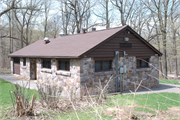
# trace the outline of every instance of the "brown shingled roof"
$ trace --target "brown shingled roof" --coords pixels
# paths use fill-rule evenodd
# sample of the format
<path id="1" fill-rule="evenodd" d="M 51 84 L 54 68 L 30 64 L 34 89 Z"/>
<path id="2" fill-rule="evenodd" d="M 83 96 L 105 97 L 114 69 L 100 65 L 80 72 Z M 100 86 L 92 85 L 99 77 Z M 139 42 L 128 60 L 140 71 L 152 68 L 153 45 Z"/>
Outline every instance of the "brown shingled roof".
<path id="1" fill-rule="evenodd" d="M 128 26 L 123 26 L 121 27 L 113 28 L 109 29 L 91 32 L 89 32 L 85 34 L 80 34 L 64 36 L 60 36 L 56 38 L 52 38 L 50 39 L 50 43 L 46 44 L 45 45 L 43 40 L 39 40 L 17 51 L 9 55 L 11 57 L 31 57 L 50 58 L 77 58 L 81 56 L 83 54 L 87 52 L 101 43 L 116 33 L 127 27 Z"/>

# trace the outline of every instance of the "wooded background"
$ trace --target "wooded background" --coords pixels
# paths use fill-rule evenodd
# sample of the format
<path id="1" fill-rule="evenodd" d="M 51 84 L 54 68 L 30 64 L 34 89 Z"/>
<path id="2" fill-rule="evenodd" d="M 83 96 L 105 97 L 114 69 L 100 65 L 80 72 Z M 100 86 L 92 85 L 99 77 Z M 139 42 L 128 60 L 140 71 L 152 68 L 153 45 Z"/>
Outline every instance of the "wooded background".
<path id="1" fill-rule="evenodd" d="M 84 28 L 87 30 L 92 27 L 95 27 L 99 30 L 105 28 L 110 28 L 125 25 L 129 25 L 138 33 L 159 50 L 164 54 L 160 59 L 160 70 L 167 76 L 168 73 L 174 73 L 177 78 L 180 68 L 180 21 L 179 17 L 180 13 L 180 0 L 1 0 L 0 3 L 0 57 L 0 68 L 10 69 L 10 59 L 7 55 L 18 50 L 36 41 L 45 37 L 55 37 L 59 36 L 59 33 L 64 35 L 80 33 L 82 28 Z"/>

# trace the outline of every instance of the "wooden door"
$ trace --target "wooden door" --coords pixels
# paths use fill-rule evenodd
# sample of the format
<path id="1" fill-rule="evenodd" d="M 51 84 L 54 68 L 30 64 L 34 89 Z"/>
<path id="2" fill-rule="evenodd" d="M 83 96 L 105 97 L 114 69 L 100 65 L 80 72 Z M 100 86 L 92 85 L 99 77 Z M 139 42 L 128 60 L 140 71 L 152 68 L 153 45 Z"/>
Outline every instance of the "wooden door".
<path id="1" fill-rule="evenodd" d="M 14 67 L 13 73 L 16 74 L 20 75 L 20 58 L 14 58 L 14 65 L 13 69 Z"/>

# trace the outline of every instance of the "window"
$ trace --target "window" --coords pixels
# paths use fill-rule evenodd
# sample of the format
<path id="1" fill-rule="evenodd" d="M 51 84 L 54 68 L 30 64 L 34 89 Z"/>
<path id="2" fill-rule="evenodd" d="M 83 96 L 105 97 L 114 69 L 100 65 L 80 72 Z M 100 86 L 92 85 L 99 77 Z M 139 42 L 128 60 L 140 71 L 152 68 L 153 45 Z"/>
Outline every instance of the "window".
<path id="1" fill-rule="evenodd" d="M 18 58 L 14 58 L 14 63 L 20 63 L 20 59 Z"/>
<path id="2" fill-rule="evenodd" d="M 43 62 L 43 68 L 47 68 L 51 69 L 51 60 L 43 60 L 42 64 Z"/>
<path id="3" fill-rule="evenodd" d="M 26 58 L 23 58 L 23 66 L 26 66 Z"/>
<path id="4" fill-rule="evenodd" d="M 120 48 L 132 48 L 132 44 L 130 43 L 120 43 Z"/>
<path id="5" fill-rule="evenodd" d="M 137 68 L 145 68 L 149 67 L 148 61 L 149 63 L 149 58 L 145 59 L 141 59 L 143 60 L 137 59 Z"/>
<path id="6" fill-rule="evenodd" d="M 102 71 L 107 71 L 111 70 L 111 65 L 112 61 L 95 61 L 95 72 Z"/>
<path id="7" fill-rule="evenodd" d="M 70 64 L 69 60 L 65 61 L 59 60 L 58 63 L 58 68 L 59 70 L 63 70 L 70 71 Z"/>

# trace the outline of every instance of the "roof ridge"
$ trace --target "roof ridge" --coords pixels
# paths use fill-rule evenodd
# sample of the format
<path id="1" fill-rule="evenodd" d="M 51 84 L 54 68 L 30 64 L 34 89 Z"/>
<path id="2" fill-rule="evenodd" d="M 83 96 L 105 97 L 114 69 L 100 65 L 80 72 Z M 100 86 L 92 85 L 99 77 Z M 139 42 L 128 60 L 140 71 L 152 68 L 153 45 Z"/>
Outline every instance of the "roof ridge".
<path id="1" fill-rule="evenodd" d="M 128 26 L 129 25 L 125 25 L 123 26 L 122 26 L 111 28 L 99 30 L 87 32 L 85 34 L 99 32 L 109 30 L 116 29 Z M 65 37 L 78 35 L 82 35 L 82 33 L 77 33 L 79 34 L 73 34 L 61 36 L 56 37 L 55 39 L 61 37 Z"/>

